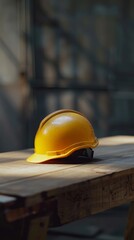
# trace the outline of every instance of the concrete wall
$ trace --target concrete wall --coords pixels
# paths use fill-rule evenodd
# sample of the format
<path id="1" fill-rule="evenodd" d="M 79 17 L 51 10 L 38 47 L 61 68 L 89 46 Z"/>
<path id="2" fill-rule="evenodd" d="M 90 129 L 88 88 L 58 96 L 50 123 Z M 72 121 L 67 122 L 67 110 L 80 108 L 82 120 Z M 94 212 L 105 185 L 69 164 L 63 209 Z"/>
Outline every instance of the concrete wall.
<path id="1" fill-rule="evenodd" d="M 12 150 L 21 148 L 25 145 L 24 141 L 25 121 L 24 107 L 27 96 L 28 90 L 25 84 L 25 80 L 23 72 L 25 65 L 25 48 L 23 42 L 23 19 L 21 18 L 21 14 L 24 18 L 24 9 L 23 2 L 14 0 L 13 1 L 7 0 L 0 0 L 0 137 L 0 151 Z"/>

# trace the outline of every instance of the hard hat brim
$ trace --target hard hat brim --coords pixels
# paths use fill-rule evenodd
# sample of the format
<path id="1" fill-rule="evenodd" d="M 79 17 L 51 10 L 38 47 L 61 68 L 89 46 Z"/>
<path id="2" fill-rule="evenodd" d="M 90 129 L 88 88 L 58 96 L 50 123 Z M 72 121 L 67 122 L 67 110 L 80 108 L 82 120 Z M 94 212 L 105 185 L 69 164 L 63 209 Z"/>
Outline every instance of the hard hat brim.
<path id="1" fill-rule="evenodd" d="M 27 159 L 28 162 L 35 163 L 42 163 L 50 159 L 52 159 L 52 155 L 51 157 L 47 155 L 34 153 L 35 154 L 33 154 L 29 157 Z"/>
<path id="2" fill-rule="evenodd" d="M 82 144 L 82 146 L 79 146 L 79 145 L 76 147 L 67 152 L 63 154 L 63 153 L 60 155 L 48 155 L 36 153 L 32 154 L 31 156 L 27 158 L 27 161 L 33 163 L 42 163 L 52 159 L 63 158 L 68 156 L 75 151 L 84 148 L 82 149 L 86 148 L 90 148 L 89 143 L 85 144 L 86 145 Z M 94 148 L 99 144 L 97 143 L 99 143 L 97 138 L 96 138 L 94 143 L 91 144 L 93 149 Z"/>

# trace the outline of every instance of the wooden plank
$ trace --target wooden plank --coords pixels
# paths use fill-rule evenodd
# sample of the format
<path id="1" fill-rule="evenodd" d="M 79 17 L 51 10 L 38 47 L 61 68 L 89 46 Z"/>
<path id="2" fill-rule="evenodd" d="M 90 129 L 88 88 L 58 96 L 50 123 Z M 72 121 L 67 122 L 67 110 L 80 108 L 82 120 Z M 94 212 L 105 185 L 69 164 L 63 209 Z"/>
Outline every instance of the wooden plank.
<path id="1" fill-rule="evenodd" d="M 63 188 L 80 182 L 98 178 L 110 174 L 117 173 L 124 170 L 124 174 L 129 173 L 132 168 L 133 172 L 134 165 L 133 156 L 125 157 L 121 159 L 117 156 L 107 160 L 107 156 L 105 156 L 106 161 L 100 159 L 96 162 L 85 164 L 74 164 L 76 165 L 66 164 L 67 168 L 59 171 L 59 169 L 55 171 L 55 166 L 52 165 L 54 171 L 48 171 L 40 173 L 40 171 L 35 175 L 29 177 L 25 177 L 25 171 L 24 176 L 20 174 L 19 170 L 17 175 L 16 170 L 11 173 L 18 177 L 11 181 L 10 175 L 10 171 L 2 171 L 0 179 L 1 180 L 0 187 L 0 192 L 6 194 L 11 194 L 20 196 L 24 197 L 37 194 L 41 192 L 47 192 L 54 189 L 58 191 L 58 187 Z M 3 177 L 5 177 L 6 181 L 2 181 Z M 39 171 L 41 166 L 39 165 Z M 10 181 L 7 181 L 9 177 Z M 49 164 L 45 166 L 47 167 Z"/>
<path id="2" fill-rule="evenodd" d="M 63 164 L 33 164 L 26 162 L 26 158 L 31 154 L 34 152 L 31 150 L 24 150 L 22 151 L 12 152 L 4 153 L 0 154 L 0 165 L 1 163 L 0 172 L 0 185 L 4 183 L 6 183 L 14 181 L 19 181 L 22 179 L 32 178 L 39 175 L 44 174 L 49 172 L 49 173 L 62 170 L 63 169 L 73 167 L 73 165 Z"/>
<path id="3" fill-rule="evenodd" d="M 40 202 L 44 202 L 44 204 L 51 212 L 51 207 L 49 206 L 49 202 L 53 201 L 53 210 L 51 214 L 50 222 L 51 226 L 59 225 L 88 216 L 89 214 L 93 214 L 134 200 L 134 150 L 132 138 L 131 137 L 130 143 L 127 138 L 126 144 L 118 140 L 118 144 L 115 145 L 106 139 L 97 149 L 94 160 L 90 162 L 82 164 L 66 164 L 62 162 L 62 164 L 38 164 L 40 165 L 26 163 L 20 152 L 21 159 L 17 160 L 19 157 L 18 152 L 15 159 L 11 161 L 9 156 L 6 155 L 7 162 L 3 161 L 4 153 L 2 157 L 2 164 L 3 168 L 0 175 L 0 192 L 2 193 L 14 195 L 25 198 L 28 205 Z M 1 182 L 4 177 L 6 179 Z M 25 155 L 30 154 L 26 152 Z M 19 170 L 21 166 L 23 168 Z M 21 210 L 19 214 L 21 215 Z"/>
<path id="4" fill-rule="evenodd" d="M 58 221 L 62 224 L 83 218 L 88 216 L 91 214 L 95 214 L 103 211 L 126 203 L 134 200 L 134 174 L 130 175 L 129 174 L 124 176 L 107 176 L 104 178 L 91 181 L 83 182 L 85 183 L 80 183 L 67 189 L 63 192 L 59 193 L 56 197 L 56 204 L 57 208 L 56 212 L 53 218 L 58 215 Z"/>
<path id="5" fill-rule="evenodd" d="M 0 154 L 0 161 L 1 165 L 0 172 L 0 186 L 4 183 L 10 183 L 16 181 L 26 180 L 30 178 L 33 179 L 34 177 L 58 171 L 61 171 L 65 169 L 69 169 L 71 168 L 78 167 L 78 164 L 67 164 L 67 162 L 60 164 L 35 164 L 27 163 L 26 160 L 27 156 L 32 153 L 30 152 L 32 151 L 18 151 L 20 152 L 15 152 Z M 103 163 L 102 159 L 103 160 L 108 160 L 113 162 L 113 161 L 117 160 L 117 156 L 121 161 L 121 158 L 133 156 L 133 145 L 131 144 L 124 144 L 122 145 L 107 146 L 101 145 L 95 149 L 95 158 L 99 158 L 98 161 L 99 159 L 101 166 Z M 90 168 L 94 167 L 94 163 L 98 168 L 98 162 L 94 161 L 90 164 Z M 108 141 L 106 137 L 106 141 L 102 140 L 104 144 L 110 144 L 110 140 Z M 130 136 L 130 140 L 127 137 L 126 141 L 128 141 L 132 140 Z M 101 144 L 101 139 L 100 142 Z"/>
<path id="6" fill-rule="evenodd" d="M 58 192 L 59 191 L 51 191 L 49 196 L 45 197 L 44 195 L 44 205 L 41 206 L 43 212 L 43 206 L 50 212 L 50 225 L 55 226 L 63 224 L 89 216 L 91 214 L 97 213 L 128 202 L 132 201 L 134 198 L 134 174 L 122 175 L 120 172 L 120 176 L 117 172 L 117 174 L 107 175 L 107 176 L 89 181 L 81 182 L 67 187 Z M 22 209 L 18 209 L 15 213 L 15 218 L 19 218 L 24 217 L 25 213 L 29 214 L 29 210 L 27 213 Z M 14 211 L 10 215 L 14 216 Z M 50 201 L 52 204 L 50 205 Z M 42 200 L 43 202 L 43 195 Z"/>
<path id="7" fill-rule="evenodd" d="M 43 174 L 46 174 L 58 171 L 61 171 L 65 169 L 69 169 L 74 167 L 78 167 L 78 164 L 35 164 L 27 163 L 26 160 L 27 156 L 32 153 L 26 153 L 22 151 L 19 152 L 5 154 L 0 154 L 0 164 L 1 162 L 0 174 L 1 178 L 0 179 L 0 185 L 7 182 L 7 183 L 11 181 L 17 181 L 21 179 L 25 179 L 29 178 Z M 134 160 L 130 158 L 133 154 L 134 150 L 133 149 L 133 145 L 125 145 L 125 148 L 123 143 L 123 146 L 111 146 L 108 150 L 102 146 L 99 147 L 95 149 L 95 161 L 91 161 L 90 168 L 94 167 L 94 163 L 97 167 L 100 161 L 101 166 L 103 164 L 103 160 L 105 160 L 105 165 L 107 160 L 111 161 L 111 164 L 116 161 L 117 163 L 117 156 L 121 162 L 121 158 L 127 158 L 127 162 L 126 159 L 123 163 L 123 164 L 127 164 L 129 158 L 129 164 L 130 166 L 132 160 L 132 164 Z M 98 160 L 96 163 L 96 159 L 97 157 L 99 161 Z"/>
<path id="8" fill-rule="evenodd" d="M 106 148 L 106 144 L 111 144 L 110 141 L 115 142 L 111 140 L 106 138 L 106 140 L 103 139 L 103 144 L 95 150 L 95 160 L 86 164 L 67 164 L 66 162 L 61 164 L 31 164 L 26 162 L 25 159 L 32 152 L 26 151 L 22 151 L 11 153 L 0 154 L 0 161 L 1 165 L 0 172 L 0 191 L 9 194 L 14 194 L 24 196 L 37 193 L 41 191 L 47 191 L 56 188 L 59 183 L 63 187 L 67 185 L 73 184 L 77 182 L 83 181 L 85 179 L 91 179 L 101 177 L 104 175 L 129 169 L 133 169 L 134 165 L 133 159 L 134 153 L 134 149 L 133 144 L 123 144 L 113 145 L 108 146 L 108 151 Z M 130 141 L 127 136 L 127 141 L 131 142 L 134 141 L 134 138 L 130 137 Z M 31 190 L 28 195 L 28 184 Z M 30 184 L 34 184 L 34 188 L 31 188 Z M 25 184 L 27 184 L 27 188 L 25 188 Z M 119 138 L 117 143 L 120 143 Z M 117 139 L 114 137 L 115 141 Z"/>
<path id="9" fill-rule="evenodd" d="M 23 188 L 23 196 L 25 196 L 25 193 L 28 194 L 28 184 L 34 184 L 34 188 L 30 189 L 30 193 L 31 195 L 33 190 L 33 194 L 39 193 L 42 188 L 41 185 L 43 185 L 44 190 L 48 190 L 53 188 L 57 188 L 57 183 L 64 187 L 64 186 L 72 184 L 78 182 L 82 181 L 87 178 L 88 179 L 90 179 L 95 178 L 100 176 L 117 172 L 124 170 L 130 169 L 134 167 L 133 158 L 133 156 L 127 159 L 127 162 L 125 157 L 122 161 L 118 158 L 119 157 L 111 159 L 113 158 L 108 159 L 95 162 L 86 164 L 68 165 L 67 163 L 67 168 L 60 171 L 52 171 L 48 171 L 44 173 L 36 175 L 31 177 L 25 177 L 25 172 L 23 177 L 23 171 L 20 179 L 18 176 L 20 173 L 18 169 L 19 174 L 15 173 L 17 172 L 12 172 L 17 175 L 17 176 L 14 181 L 8 181 L 2 182 L 2 179 L 0 185 L 0 189 L 3 189 L 4 193 L 9 193 L 11 188 L 11 192 L 12 190 L 12 186 L 18 185 L 20 189 L 16 189 L 16 194 L 21 194 L 21 184 Z M 1 178 L 4 176 L 8 178 L 10 173 L 5 171 L 1 174 Z M 27 184 L 27 188 L 25 190 L 25 184 Z M 55 169 L 55 166 L 53 166 L 53 170 Z M 41 182 L 44 180 L 46 182 Z M 7 192 L 7 188 L 8 190 L 9 192 Z"/>

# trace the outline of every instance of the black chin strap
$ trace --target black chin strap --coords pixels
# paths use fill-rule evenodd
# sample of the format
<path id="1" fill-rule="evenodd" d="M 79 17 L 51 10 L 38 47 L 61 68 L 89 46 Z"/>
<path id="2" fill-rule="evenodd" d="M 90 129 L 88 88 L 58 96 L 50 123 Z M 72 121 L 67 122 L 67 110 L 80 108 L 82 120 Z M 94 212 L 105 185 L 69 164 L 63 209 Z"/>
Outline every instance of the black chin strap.
<path id="1" fill-rule="evenodd" d="M 85 157 L 91 160 L 93 159 L 93 157 L 94 151 L 90 148 L 86 148 L 88 149 L 82 149 L 82 154 L 81 152 L 80 157 Z"/>
<path id="2" fill-rule="evenodd" d="M 71 157 L 76 158 L 82 158 L 80 159 L 84 158 L 82 159 L 92 160 L 93 158 L 94 151 L 90 148 L 86 148 L 88 149 L 82 149 L 75 151 L 72 155 L 71 153 Z"/>

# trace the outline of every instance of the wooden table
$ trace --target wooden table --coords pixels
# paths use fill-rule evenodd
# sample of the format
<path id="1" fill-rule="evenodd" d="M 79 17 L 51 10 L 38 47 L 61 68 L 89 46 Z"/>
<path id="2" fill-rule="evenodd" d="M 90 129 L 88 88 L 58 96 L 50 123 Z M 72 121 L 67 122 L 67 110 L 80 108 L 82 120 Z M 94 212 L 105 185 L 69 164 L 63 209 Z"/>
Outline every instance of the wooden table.
<path id="1" fill-rule="evenodd" d="M 94 150 L 94 159 L 89 162 L 75 162 L 69 163 L 65 161 L 43 164 L 33 164 L 26 162 L 26 158 L 32 153 L 32 150 L 26 150 L 13 152 L 3 153 L 0 154 L 0 212 L 0 231 L 3 235 L 3 240 L 12 239 L 13 236 L 15 240 L 21 239 L 30 240 L 40 240 L 45 239 L 48 226 L 54 227 L 89 216 L 91 214 L 95 214 L 120 205 L 134 201 L 134 137 L 130 136 L 114 136 L 116 137 L 111 137 L 100 139 L 100 145 Z M 128 224 L 125 236 L 126 240 L 134 240 L 134 204 L 131 204 L 131 208 L 128 221 Z"/>

